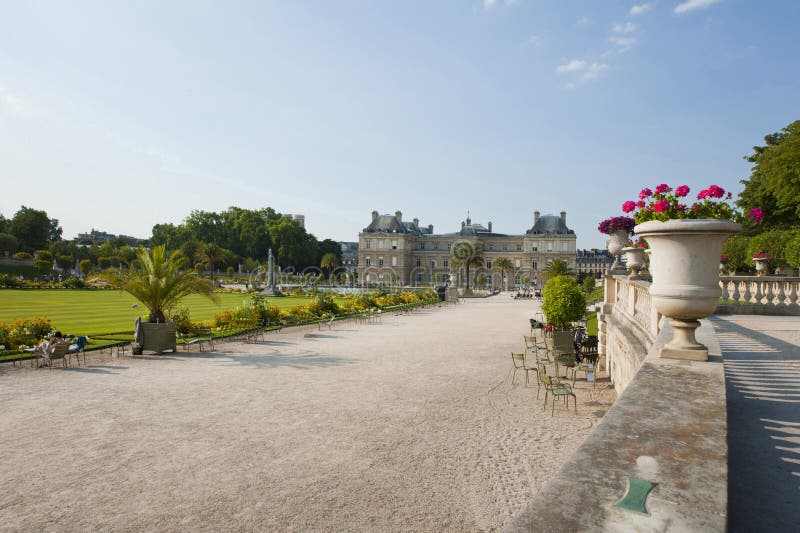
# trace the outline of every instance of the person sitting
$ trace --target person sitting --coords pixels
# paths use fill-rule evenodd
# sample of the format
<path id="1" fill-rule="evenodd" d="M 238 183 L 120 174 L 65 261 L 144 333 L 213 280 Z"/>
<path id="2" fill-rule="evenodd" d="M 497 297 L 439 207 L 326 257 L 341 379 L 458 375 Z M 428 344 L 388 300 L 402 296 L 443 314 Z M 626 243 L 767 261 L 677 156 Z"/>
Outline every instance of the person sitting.
<path id="1" fill-rule="evenodd" d="M 54 350 L 56 345 L 61 342 L 64 342 L 63 334 L 59 331 L 55 331 L 50 337 L 49 340 L 44 341 L 39 347 L 40 355 L 45 358 L 49 359 Z"/>

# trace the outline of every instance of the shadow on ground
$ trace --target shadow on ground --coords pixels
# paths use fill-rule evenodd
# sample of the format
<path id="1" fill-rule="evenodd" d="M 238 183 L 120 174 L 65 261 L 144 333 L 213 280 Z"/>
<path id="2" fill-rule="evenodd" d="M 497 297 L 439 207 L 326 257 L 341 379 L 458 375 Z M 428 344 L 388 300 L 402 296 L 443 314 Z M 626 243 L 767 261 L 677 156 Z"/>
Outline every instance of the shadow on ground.
<path id="1" fill-rule="evenodd" d="M 728 522 L 730 531 L 797 531 L 800 519 L 800 348 L 794 345 L 726 320 L 713 319 L 724 357 L 727 401 L 729 461 L 729 499 Z"/>

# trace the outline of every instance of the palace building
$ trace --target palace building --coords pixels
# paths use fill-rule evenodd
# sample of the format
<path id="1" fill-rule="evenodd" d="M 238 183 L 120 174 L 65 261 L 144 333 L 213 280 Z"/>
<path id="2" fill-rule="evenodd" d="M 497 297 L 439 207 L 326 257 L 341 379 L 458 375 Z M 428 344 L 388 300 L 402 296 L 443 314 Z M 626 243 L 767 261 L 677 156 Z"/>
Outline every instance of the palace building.
<path id="1" fill-rule="evenodd" d="M 501 284 L 503 274 L 492 269 L 493 264 L 500 256 L 510 259 L 513 269 L 507 284 L 535 284 L 539 282 L 539 274 L 552 259 L 566 259 L 571 269 L 576 269 L 576 234 L 566 225 L 566 212 L 561 212 L 559 216 L 534 214 L 532 227 L 521 234 L 507 234 L 495 232 L 491 221 L 485 226 L 472 222 L 469 217 L 461 223 L 460 230 L 450 233 L 435 234 L 433 225 L 422 226 L 417 218 L 405 221 L 401 211 L 383 215 L 373 210 L 371 223 L 359 233 L 358 254 L 358 279 L 365 284 L 387 284 L 418 285 L 443 284 L 456 275 L 460 286 L 466 283 L 464 267 L 457 272 L 452 263 L 451 251 L 460 241 L 466 241 L 482 250 L 484 261 L 482 266 L 469 268 L 470 285 L 475 286 L 475 279 L 481 276 L 487 286 L 497 286 Z"/>

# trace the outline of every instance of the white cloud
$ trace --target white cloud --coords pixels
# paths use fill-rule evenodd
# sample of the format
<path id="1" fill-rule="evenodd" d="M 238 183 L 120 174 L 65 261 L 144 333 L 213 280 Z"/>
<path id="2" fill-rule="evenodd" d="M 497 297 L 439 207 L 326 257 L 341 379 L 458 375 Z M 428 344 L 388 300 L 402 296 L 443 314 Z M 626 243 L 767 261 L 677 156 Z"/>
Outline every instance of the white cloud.
<path id="1" fill-rule="evenodd" d="M 585 16 L 582 17 L 576 21 L 576 25 L 580 26 L 584 26 L 589 24 L 590 22 L 591 24 L 591 19 Z"/>
<path id="2" fill-rule="evenodd" d="M 627 34 L 632 32 L 636 30 L 636 26 L 630 22 L 626 22 L 625 24 L 615 23 L 613 27 L 613 30 L 618 33 Z"/>
<path id="3" fill-rule="evenodd" d="M 497 2 L 497 0 L 484 0 L 483 4 L 485 9 L 491 9 Z"/>
<path id="4" fill-rule="evenodd" d="M 589 67 L 587 71 L 581 76 L 581 81 L 586 82 L 595 79 L 604 71 L 608 69 L 608 65 L 601 63 L 592 63 Z"/>
<path id="5" fill-rule="evenodd" d="M 612 36 L 608 40 L 617 47 L 617 51 L 620 53 L 630 50 L 637 41 L 634 37 Z"/>
<path id="6" fill-rule="evenodd" d="M 722 0 L 688 0 L 674 7 L 674 13 L 679 14 L 687 13 L 695 10 L 708 7 L 721 1 Z"/>
<path id="7" fill-rule="evenodd" d="M 652 9 L 653 5 L 650 3 L 643 3 L 645 4 L 636 5 L 632 6 L 629 12 L 629 16 L 637 16 L 646 12 Z"/>
<path id="8" fill-rule="evenodd" d="M 565 64 L 561 65 L 556 68 L 556 72 L 561 74 L 565 73 L 576 72 L 584 70 L 587 65 L 587 61 L 577 59 L 573 59 Z"/>

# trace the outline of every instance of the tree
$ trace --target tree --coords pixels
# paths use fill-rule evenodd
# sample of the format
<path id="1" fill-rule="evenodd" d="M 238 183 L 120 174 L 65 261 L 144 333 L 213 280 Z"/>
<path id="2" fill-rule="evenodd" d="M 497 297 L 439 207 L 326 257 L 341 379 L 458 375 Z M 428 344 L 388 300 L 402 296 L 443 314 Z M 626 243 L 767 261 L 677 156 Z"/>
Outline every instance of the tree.
<path id="1" fill-rule="evenodd" d="M 318 243 L 318 256 L 320 259 L 327 254 L 331 253 L 335 255 L 338 267 L 342 262 L 342 248 L 340 243 L 335 241 L 331 239 L 325 239 Z"/>
<path id="2" fill-rule="evenodd" d="M 483 252 L 479 244 L 468 241 L 459 241 L 452 247 L 451 256 L 451 262 L 457 268 L 465 268 L 466 274 L 466 284 L 465 293 L 471 292 L 470 285 L 470 267 L 480 267 L 484 265 L 484 261 Z"/>
<path id="3" fill-rule="evenodd" d="M 46 248 L 51 240 L 59 240 L 61 230 L 56 219 L 49 219 L 46 212 L 22 206 L 20 210 L 16 213 L 8 225 L 8 232 L 14 235 L 19 240 L 19 249 L 30 252 L 34 250 Z"/>
<path id="4" fill-rule="evenodd" d="M 200 265 L 202 267 L 206 267 L 213 272 L 216 268 L 217 264 L 226 257 L 226 250 L 215 243 L 201 242 L 198 246 L 194 256 L 196 265 Z"/>
<path id="5" fill-rule="evenodd" d="M 567 276 L 559 275 L 550 279 L 546 284 L 543 290 L 543 297 L 542 310 L 547 318 L 547 322 L 557 328 L 562 329 L 568 328 L 572 322 L 580 320 L 585 315 L 586 299 L 576 280 Z"/>
<path id="6" fill-rule="evenodd" d="M 17 238 L 13 235 L 8 233 L 0 233 L 0 253 L 4 253 L 13 254 L 18 248 L 18 242 Z"/>
<path id="7" fill-rule="evenodd" d="M 583 288 L 586 294 L 591 294 L 594 290 L 596 286 L 595 279 L 591 276 L 586 276 L 583 281 Z"/>
<path id="8" fill-rule="evenodd" d="M 166 322 L 166 313 L 177 306 L 181 299 L 192 294 L 200 294 L 216 302 L 220 299 L 213 293 L 213 287 L 210 281 L 203 278 L 194 270 L 186 270 L 188 259 L 179 252 L 167 253 L 164 245 L 155 247 L 149 252 L 141 246 L 137 251 L 137 258 L 130 270 L 112 269 L 98 276 L 110 281 L 116 286 L 138 299 L 150 312 L 149 322 Z"/>
<path id="9" fill-rule="evenodd" d="M 562 259 L 554 259 L 549 261 L 541 274 L 547 279 L 553 278 L 557 276 L 569 276 L 573 273 L 567 261 Z"/>
<path id="10" fill-rule="evenodd" d="M 316 238 L 308 233 L 292 219 L 285 216 L 270 224 L 269 229 L 273 242 L 277 249 L 278 263 L 286 267 L 294 267 L 296 271 L 300 271 L 309 266 L 314 266 L 318 264 L 317 257 L 318 244 Z"/>
<path id="11" fill-rule="evenodd" d="M 765 136 L 766 145 L 753 147 L 754 153 L 744 159 L 754 164 L 749 180 L 740 180 L 745 189 L 740 193 L 737 205 L 746 212 L 753 208 L 759 208 L 764 212 L 763 228 L 789 228 L 797 226 L 800 221 L 800 119 L 793 122 L 779 132 Z"/>
<path id="12" fill-rule="evenodd" d="M 327 277 L 330 278 L 330 274 L 335 268 L 339 266 L 339 261 L 335 253 L 329 252 L 322 257 L 320 262 L 320 266 L 325 272 Z"/>
<path id="13" fill-rule="evenodd" d="M 87 259 L 80 260 L 79 267 L 80 273 L 85 276 L 91 272 L 93 268 L 93 264 L 91 260 Z"/>
<path id="14" fill-rule="evenodd" d="M 504 290 L 508 290 L 508 276 L 513 272 L 514 268 L 512 261 L 506 257 L 500 257 L 495 260 L 492 266 L 493 270 L 500 272 L 504 282 Z"/>
<path id="15" fill-rule="evenodd" d="M 7 229 L 9 222 L 1 213 L 0 215 L 0 233 L 7 232 Z"/>

